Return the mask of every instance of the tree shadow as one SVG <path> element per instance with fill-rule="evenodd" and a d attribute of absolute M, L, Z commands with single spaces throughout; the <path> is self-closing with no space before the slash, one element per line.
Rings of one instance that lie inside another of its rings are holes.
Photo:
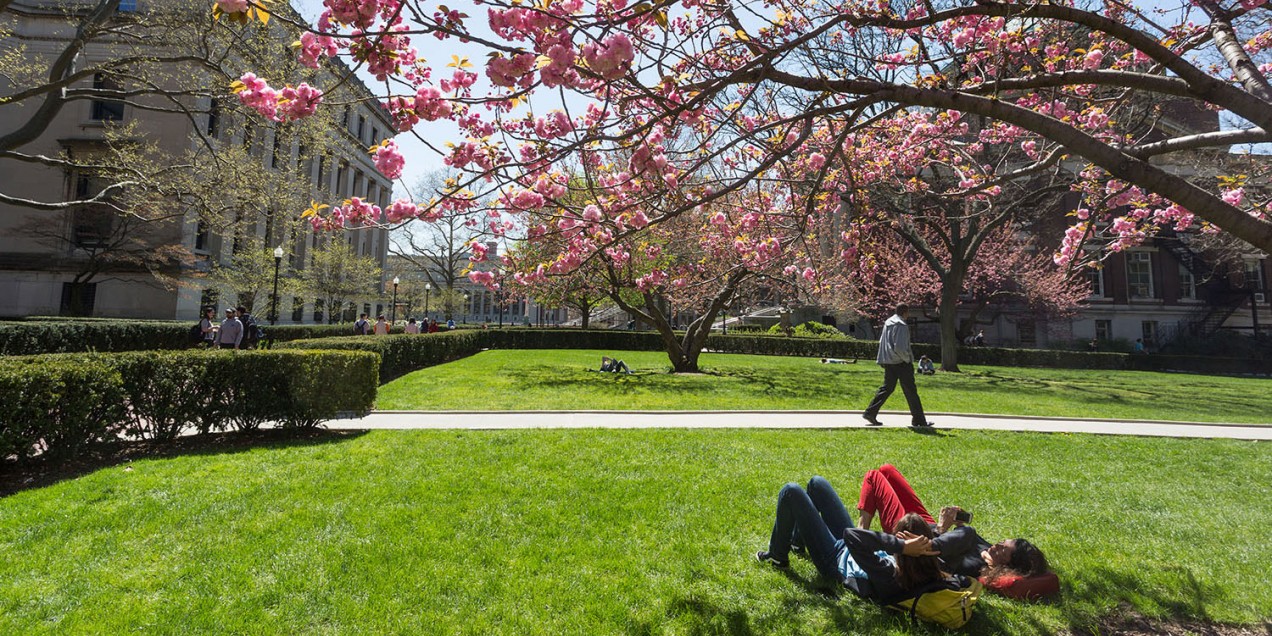
<path fill-rule="evenodd" d="M 80 457 L 65 459 L 50 458 L 46 460 L 37 459 L 23 464 L 0 464 L 0 499 L 26 490 L 41 488 L 90 474 L 99 470 L 129 463 L 135 460 L 192 456 L 234 454 L 261 448 L 285 448 L 339 443 L 358 438 L 368 432 L 364 430 L 339 430 L 294 428 L 290 429 L 264 429 L 183 436 L 171 441 L 137 440 L 116 442 L 104 445 Z"/>

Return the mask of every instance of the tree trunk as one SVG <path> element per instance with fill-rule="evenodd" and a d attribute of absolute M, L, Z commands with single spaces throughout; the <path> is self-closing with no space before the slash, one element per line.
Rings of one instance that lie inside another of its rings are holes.
<path fill-rule="evenodd" d="M 591 304 L 586 302 L 580 302 L 577 306 L 581 314 L 581 328 L 586 331 L 589 328 L 590 322 Z"/>
<path fill-rule="evenodd" d="M 941 349 L 941 370 L 947 372 L 960 372 L 958 364 L 959 347 L 960 343 L 957 329 L 958 325 L 958 297 L 962 287 L 962 273 L 949 272 L 943 282 L 938 310 L 939 314 Z"/>

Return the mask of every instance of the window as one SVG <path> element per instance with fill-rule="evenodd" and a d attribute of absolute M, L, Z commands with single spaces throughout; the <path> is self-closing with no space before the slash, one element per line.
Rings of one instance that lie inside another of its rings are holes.
<path fill-rule="evenodd" d="M 1158 330 L 1158 321 L 1142 321 L 1142 339 L 1145 347 L 1155 347 Z"/>
<path fill-rule="evenodd" d="M 1093 268 L 1088 269 L 1087 275 L 1090 287 L 1091 297 L 1096 298 L 1101 298 L 1105 297 L 1104 284 L 1104 272 L 1103 268 Z"/>
<path fill-rule="evenodd" d="M 324 301 L 321 299 L 315 299 L 313 306 L 313 321 L 320 324 L 323 320 L 324 315 L 323 311 Z"/>
<path fill-rule="evenodd" d="M 1022 346 L 1035 346 L 1037 342 L 1036 337 L 1036 326 L 1034 322 L 1028 321 L 1023 321 L 1017 324 L 1017 329 L 1019 341 Z"/>
<path fill-rule="evenodd" d="M 200 304 L 200 308 L 205 309 L 210 308 L 215 310 L 219 299 L 219 292 L 214 288 L 206 288 L 201 291 Z"/>
<path fill-rule="evenodd" d="M 363 190 L 365 186 L 365 182 L 363 174 L 355 168 L 353 180 L 353 187 L 350 195 L 354 197 L 365 197 L 365 194 Z"/>
<path fill-rule="evenodd" d="M 336 171 L 335 188 L 334 192 L 337 198 L 345 196 L 346 192 L 345 177 L 348 171 L 348 164 L 342 161 Z"/>
<path fill-rule="evenodd" d="M 1136 251 L 1127 253 L 1127 279 L 1129 296 L 1133 299 L 1150 299 L 1155 297 L 1152 276 L 1152 253 L 1143 251 Z"/>
<path fill-rule="evenodd" d="M 378 129 L 373 126 L 371 129 L 371 136 L 369 145 L 374 146 L 379 142 L 379 133 Z"/>
<path fill-rule="evenodd" d="M 207 251 L 209 248 L 210 232 L 210 227 L 206 221 L 199 220 L 197 224 L 194 245 L 194 250 L 199 251 Z"/>
<path fill-rule="evenodd" d="M 210 102 L 208 113 L 208 117 L 206 129 L 206 135 L 213 138 L 217 138 L 220 132 L 221 116 L 219 99 L 212 98 Z"/>
<path fill-rule="evenodd" d="M 350 118 L 350 107 L 346 106 L 343 111 L 341 121 L 341 127 L 346 128 L 348 127 Z"/>
<path fill-rule="evenodd" d="M 96 99 L 92 101 L 90 118 L 95 121 L 122 121 L 124 117 L 124 102 L 116 100 Z M 102 73 L 94 74 L 93 89 L 103 91 L 122 91 L 122 87 L 118 82 Z"/>
<path fill-rule="evenodd" d="M 363 140 L 363 135 L 365 123 L 365 119 L 363 116 L 359 115 L 357 119 L 357 125 L 354 133 L 357 138 L 360 142 Z"/>
<path fill-rule="evenodd" d="M 86 283 L 64 282 L 62 287 L 61 306 L 60 315 L 81 316 L 91 316 L 94 309 L 97 283 Z"/>
<path fill-rule="evenodd" d="M 78 206 L 72 211 L 72 241 L 77 248 L 97 248 L 104 247 L 112 236 L 117 218 L 114 212 L 106 205 L 91 203 Z M 74 196 L 79 200 L 86 200 L 96 197 L 106 186 L 105 182 L 98 178 L 87 175 L 77 175 Z"/>
<path fill-rule="evenodd" d="M 1098 318 L 1095 322 L 1095 339 L 1102 341 L 1107 341 L 1112 339 L 1112 320 L 1099 320 Z"/>
<path fill-rule="evenodd" d="M 328 157 L 324 155 L 318 157 L 318 170 L 317 181 L 318 187 L 324 190 L 330 190 L 330 185 L 328 182 Z"/>
<path fill-rule="evenodd" d="M 305 300 L 300 297 L 293 297 L 292 302 L 292 322 L 303 322 L 304 308 Z"/>
<path fill-rule="evenodd" d="M 273 146 L 270 161 L 270 168 L 276 168 L 282 163 L 284 158 L 282 155 L 282 143 L 281 136 L 276 129 L 273 136 Z"/>
<path fill-rule="evenodd" d="M 1257 292 L 1261 292 L 1265 290 L 1263 275 L 1262 262 L 1259 260 L 1246 260 L 1244 263 L 1244 276 L 1245 288 Z"/>
<path fill-rule="evenodd" d="M 256 141 L 256 126 L 249 121 L 244 124 L 243 143 L 245 150 L 251 155 L 256 156 L 258 152 Z"/>
<path fill-rule="evenodd" d="M 1182 300 L 1197 300 L 1195 278 L 1191 270 L 1181 264 L 1179 266 L 1179 275 L 1180 285 L 1179 298 Z"/>

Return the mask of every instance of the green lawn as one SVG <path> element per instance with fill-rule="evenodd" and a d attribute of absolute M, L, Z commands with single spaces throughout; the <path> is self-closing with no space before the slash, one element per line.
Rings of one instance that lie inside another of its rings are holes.
<path fill-rule="evenodd" d="M 671 375 L 665 354 L 654 352 L 608 352 L 584 350 L 495 350 L 410 374 L 382 386 L 376 407 L 389 410 L 747 410 L 863 410 L 882 380 L 882 371 L 871 359 L 852 364 L 823 364 L 811 358 L 715 354 L 702 355 L 703 375 Z M 968 366 L 963 373 L 919 377 L 919 388 L 926 411 L 943 412 L 1270 424 L 1272 420 L 1272 381 L 1261 379 L 1144 372 Z M 632 376 L 595 373 L 603 353 L 622 358 L 637 372 Z M 898 389 L 884 409 L 906 410 L 904 398 Z"/>
<path fill-rule="evenodd" d="M 852 500 L 860 474 L 886 460 L 901 466 L 931 508 L 955 502 L 975 511 L 980 531 L 991 540 L 1022 534 L 1044 547 L 1064 582 L 1064 600 L 1048 606 L 986 597 L 968 630 L 972 634 L 1043 634 L 1089 628 L 1120 606 L 1156 618 L 1188 618 L 1254 625 L 1272 614 L 1267 520 L 1272 518 L 1272 458 L 1265 443 L 951 431 L 927 434 L 887 429 L 818 431 L 692 430 L 383 431 L 326 442 L 283 443 L 249 450 L 140 461 L 0 499 L 0 634 L 76 633 L 411 634 L 730 634 L 933 633 L 848 595 L 835 599 L 807 561 L 796 559 L 789 575 L 754 562 L 752 554 L 766 543 L 777 491 L 783 483 L 825 474 Z"/>

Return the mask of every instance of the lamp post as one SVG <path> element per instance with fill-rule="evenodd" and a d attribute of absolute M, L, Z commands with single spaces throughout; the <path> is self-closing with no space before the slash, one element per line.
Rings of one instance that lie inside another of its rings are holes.
<path fill-rule="evenodd" d="M 463 324 L 466 324 L 466 319 L 470 309 L 469 305 L 468 305 L 470 298 L 469 294 L 465 293 L 463 296 L 464 300 L 464 309 Z"/>
<path fill-rule="evenodd" d="M 431 291 L 431 284 L 427 283 L 425 284 L 426 298 L 426 310 L 425 315 L 426 319 L 431 319 L 429 313 L 429 299 Z"/>
<path fill-rule="evenodd" d="M 273 290 L 270 317 L 270 324 L 274 326 L 278 317 L 278 291 L 279 269 L 284 253 L 282 246 L 278 246 L 273 250 L 274 262 Z"/>
<path fill-rule="evenodd" d="M 399 277 L 395 276 L 392 281 L 393 287 L 393 304 L 391 308 L 391 317 L 389 329 L 391 330 L 396 321 L 397 297 L 397 292 L 400 281 Z"/>

